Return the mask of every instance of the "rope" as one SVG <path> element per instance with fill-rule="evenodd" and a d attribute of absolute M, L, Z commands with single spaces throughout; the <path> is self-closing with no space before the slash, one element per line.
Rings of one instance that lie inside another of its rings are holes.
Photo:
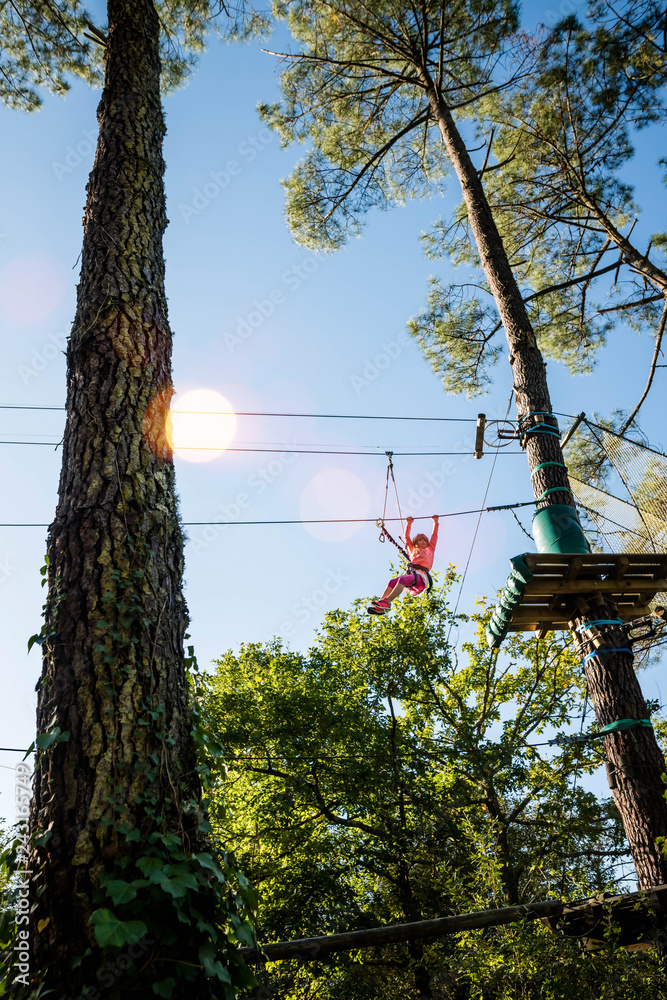
<path fill-rule="evenodd" d="M 607 653 L 619 653 L 621 652 L 633 655 L 632 650 L 626 647 L 624 648 L 606 648 L 595 650 L 585 656 L 581 662 L 583 666 L 593 657 Z"/>
<path fill-rule="evenodd" d="M 377 523 L 381 530 L 379 541 L 384 542 L 385 538 L 391 542 L 399 551 L 407 562 L 410 563 L 410 557 L 406 551 L 392 536 L 387 530 L 382 522 L 379 519 Z"/>
<path fill-rule="evenodd" d="M 517 423 L 521 425 L 524 421 L 533 416 L 544 416 L 555 417 L 555 414 L 549 411 L 532 411 L 525 414 L 518 418 Z"/>
<path fill-rule="evenodd" d="M 389 460 L 389 466 L 388 470 L 390 473 L 394 488 L 399 516 L 401 523 L 401 530 L 404 536 L 405 535 L 405 531 L 403 523 L 403 519 L 401 510 L 399 497 L 393 469 L 392 452 L 386 452 Z"/>
<path fill-rule="evenodd" d="M 639 727 L 644 728 L 653 728 L 651 721 L 648 719 L 621 719 L 602 727 L 596 735 L 599 736 L 618 731 L 623 731 Z"/>
<path fill-rule="evenodd" d="M 229 526 L 236 527 L 240 526 L 300 524 L 359 523 L 375 523 L 381 526 L 377 518 L 341 518 L 339 519 L 303 519 L 228 521 L 208 521 L 182 522 L 183 526 Z M 509 510 L 520 507 L 531 506 L 535 504 L 535 500 L 513 504 L 491 506 L 463 511 L 457 511 L 444 513 L 437 515 L 442 519 L 450 517 Z M 0 528 L 11 528 L 32 527 L 49 528 L 49 522 L 0 522 Z M 426 520 L 430 518 L 425 515 L 414 518 L 414 520 Z M 388 518 L 387 521 L 398 521 L 400 518 Z"/>
<path fill-rule="evenodd" d="M 513 509 L 510 511 L 516 522 L 521 529 L 524 534 L 532 541 L 534 541 L 534 537 L 532 535 L 523 525 Z"/>
<path fill-rule="evenodd" d="M 386 483 L 384 504 L 382 518 L 382 522 L 384 522 L 386 515 L 386 511 L 388 499 L 389 481 L 390 470 L 392 462 L 391 455 L 393 453 L 387 453 L 389 457 L 389 462 L 386 473 Z"/>
<path fill-rule="evenodd" d="M 586 419 L 584 422 L 591 432 L 602 449 L 602 450 L 619 477 L 628 494 L 631 498 L 646 532 L 646 536 L 650 541 L 653 551 L 656 551 L 655 545 L 651 531 L 646 523 L 642 509 L 637 504 L 634 497 L 633 491 L 631 490 L 623 471 L 619 466 L 620 463 L 615 462 L 612 456 L 606 448 L 603 441 L 593 428 L 600 425 L 591 425 Z M 631 440 L 626 438 L 624 440 L 629 441 Z M 599 429 L 604 431 L 604 427 Z"/>
<path fill-rule="evenodd" d="M 388 500 L 389 482 L 390 476 L 393 481 L 401 526 L 402 531 L 404 531 L 402 514 L 393 469 L 393 452 L 386 452 L 388 459 L 384 505 L 382 518 L 376 522 L 381 531 L 379 538 L 380 542 L 384 542 L 386 538 L 397 548 L 407 562 L 410 563 L 410 557 L 406 551 L 393 537 L 388 531 L 385 526 L 386 509 Z"/>
<path fill-rule="evenodd" d="M 572 491 L 568 488 L 558 486 L 560 487 L 553 487 L 546 490 L 537 498 L 536 503 L 538 503 L 551 494 L 557 492 L 568 493 L 572 496 Z"/>
<path fill-rule="evenodd" d="M 546 467 L 559 467 L 567 470 L 567 466 L 563 463 L 554 461 L 546 461 L 538 464 L 531 473 L 531 480 L 538 471 Z"/>
<path fill-rule="evenodd" d="M 621 626 L 625 623 L 619 619 L 607 619 L 605 620 L 597 620 L 583 623 L 575 628 L 578 633 L 600 625 L 617 625 Z"/>
<path fill-rule="evenodd" d="M 534 433 L 545 434 L 558 437 L 560 439 L 561 436 L 559 431 L 555 430 L 551 425 L 543 424 L 538 424 L 530 427 L 521 432 L 524 437 Z"/>

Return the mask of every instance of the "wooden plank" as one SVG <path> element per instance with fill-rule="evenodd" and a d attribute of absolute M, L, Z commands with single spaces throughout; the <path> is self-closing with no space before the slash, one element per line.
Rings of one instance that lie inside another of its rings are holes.
<path fill-rule="evenodd" d="M 617 606 L 619 617 L 626 621 L 649 614 L 648 602 L 659 593 L 667 593 L 667 554 L 635 553 L 609 554 L 526 553 L 523 557 L 534 575 L 525 591 L 509 625 L 509 631 L 536 631 L 542 637 L 551 629 L 568 630 L 572 612 L 570 596 L 603 594 L 611 598 Z"/>
<path fill-rule="evenodd" d="M 566 628 L 570 613 L 566 608 L 558 608 L 551 610 L 544 606 L 539 607 L 520 607 L 513 616 L 511 623 L 524 621 L 541 622 L 548 623 L 556 620 L 564 622 Z M 648 612 L 648 608 L 643 604 L 638 603 L 633 605 L 618 606 L 619 617 L 626 618 L 638 617 Z"/>
<path fill-rule="evenodd" d="M 659 580 L 645 578 L 635 579 L 630 579 L 626 577 L 620 582 L 613 580 L 585 580 L 579 579 L 570 581 L 564 580 L 559 581 L 534 579 L 527 585 L 524 594 L 524 599 L 534 595 L 573 594 L 590 593 L 595 592 L 609 594 L 649 594 L 654 595 L 659 592 L 667 590 L 667 580 L 663 579 Z"/>
<path fill-rule="evenodd" d="M 514 616 L 509 627 L 509 631 L 522 631 L 537 630 L 543 628 L 565 630 L 569 630 L 568 620 L 569 616 L 565 613 L 554 612 L 550 619 L 548 609 L 533 609 L 532 614 L 529 609 L 524 614 L 518 613 Z M 633 619 L 648 614 L 650 609 L 644 606 L 639 605 L 629 608 L 619 608 L 619 617 L 626 619 Z"/>
<path fill-rule="evenodd" d="M 560 564 L 568 566 L 573 559 L 581 559 L 583 565 L 592 567 L 615 566 L 620 560 L 629 559 L 632 566 L 662 565 L 665 558 L 665 553 L 593 553 L 589 554 L 561 553 L 526 553 L 522 556 L 531 569 L 542 566 L 546 567 Z"/>

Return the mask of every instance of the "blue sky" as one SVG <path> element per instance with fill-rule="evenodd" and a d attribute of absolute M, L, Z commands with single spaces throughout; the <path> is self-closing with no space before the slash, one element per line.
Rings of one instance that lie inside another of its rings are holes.
<path fill-rule="evenodd" d="M 228 46 L 214 40 L 187 87 L 166 99 L 166 185 L 170 223 L 165 240 L 170 318 L 174 333 L 174 379 L 179 394 L 201 387 L 222 393 L 236 410 L 302 413 L 419 415 L 467 419 L 470 423 L 415 423 L 249 417 L 238 419 L 235 441 L 262 447 L 293 443 L 379 450 L 371 456 L 230 453 L 200 465 L 177 457 L 177 479 L 184 521 L 230 520 L 226 528 L 188 528 L 186 589 L 196 650 L 203 666 L 228 648 L 283 635 L 293 648 L 306 649 L 326 611 L 383 591 L 390 555 L 373 524 L 321 529 L 300 525 L 247 527 L 236 521 L 339 517 L 378 517 L 382 511 L 385 471 L 384 450 L 471 452 L 477 412 L 504 416 L 512 382 L 505 354 L 491 393 L 478 402 L 444 395 L 440 382 L 405 331 L 407 320 L 424 302 L 429 273 L 446 273 L 422 256 L 418 235 L 459 200 L 456 184 L 450 181 L 447 196 L 372 215 L 362 236 L 337 255 L 316 258 L 293 243 L 284 221 L 281 182 L 298 158 L 299 150 L 284 150 L 257 118 L 256 104 L 277 97 L 273 60 L 258 45 Z M 63 346 L 74 312 L 86 180 L 93 159 L 98 95 L 76 81 L 65 100 L 46 97 L 43 110 L 31 117 L 0 108 L 4 155 L 0 163 L 0 183 L 5 196 L 0 216 L 0 404 L 63 405 L 65 394 Z M 26 655 L 26 639 L 40 628 L 44 528 L 0 528 L 0 667 L 3 690 L 0 745 L 26 747 L 34 737 L 35 684 L 40 667 L 37 649 Z M 613 337 L 592 377 L 574 377 L 555 362 L 548 366 L 554 409 L 566 414 L 632 407 L 643 391 L 653 340 L 625 331 Z M 480 507 L 493 461 L 459 455 L 394 459 L 404 509 L 418 515 Z M 3 489 L 0 522 L 49 522 L 55 507 L 61 452 L 52 448 L 0 445 Z M 507 575 L 508 557 L 531 546 L 509 514 L 487 514 L 482 520 L 460 607 L 471 610 L 476 596 L 495 594 Z M 664 218 L 665 199 L 655 164 L 663 146 L 661 134 L 646 133 L 627 176 L 637 187 L 639 205 Z M 0 410 L 0 440 L 60 440 L 63 413 Z M 487 501 L 493 505 L 532 497 L 525 458 L 513 446 L 498 458 Z M 469 516 L 444 520 L 435 566 L 465 565 L 477 517 Z M 654 393 L 643 410 L 643 425 L 657 446 L 663 433 L 663 372 L 658 373 Z M 12 754 L 2 754 L 0 814 L 12 819 Z M 643 682 L 648 697 L 657 697 L 657 669 Z"/>

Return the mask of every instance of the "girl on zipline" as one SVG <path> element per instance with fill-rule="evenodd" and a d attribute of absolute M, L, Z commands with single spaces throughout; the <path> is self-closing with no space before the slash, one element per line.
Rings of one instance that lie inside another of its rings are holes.
<path fill-rule="evenodd" d="M 391 580 L 381 598 L 372 602 L 367 608 L 368 614 L 387 614 L 391 609 L 391 603 L 406 589 L 413 597 L 432 589 L 432 582 L 429 571 L 432 567 L 438 535 L 439 521 L 438 514 L 432 517 L 434 527 L 430 541 L 424 533 L 417 534 L 412 540 L 410 535 L 411 527 L 414 519 L 410 516 L 406 520 L 407 524 L 405 538 L 409 559 L 408 572 Z"/>

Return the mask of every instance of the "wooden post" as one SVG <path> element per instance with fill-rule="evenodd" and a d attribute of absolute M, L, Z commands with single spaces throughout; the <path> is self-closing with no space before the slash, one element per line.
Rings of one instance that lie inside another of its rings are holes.
<path fill-rule="evenodd" d="M 475 446 L 474 455 L 475 459 L 480 459 L 483 457 L 484 437 L 486 418 L 485 414 L 479 413 L 477 419 Z"/>
<path fill-rule="evenodd" d="M 584 419 L 586 415 L 585 412 L 581 412 L 576 418 L 573 424 L 563 437 L 560 443 L 561 450 L 564 448 L 578 428 L 580 424 Z"/>

